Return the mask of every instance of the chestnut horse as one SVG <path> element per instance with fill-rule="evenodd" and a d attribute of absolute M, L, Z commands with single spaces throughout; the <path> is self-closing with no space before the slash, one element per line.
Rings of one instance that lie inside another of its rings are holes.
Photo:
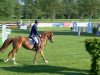
<path fill-rule="evenodd" d="M 28 37 L 20 36 L 15 36 L 17 37 L 13 37 L 6 39 L 0 49 L 0 52 L 2 52 L 12 43 L 13 48 L 12 51 L 10 51 L 6 60 L 3 61 L 6 62 L 10 59 L 11 56 L 13 59 L 13 63 L 16 64 L 17 64 L 15 58 L 16 54 L 20 47 L 23 47 L 29 50 L 30 50 L 34 51 L 34 45 L 31 45 L 29 42 L 29 38 Z M 53 39 L 53 32 L 46 31 L 42 33 L 40 38 L 40 42 L 39 49 L 36 51 L 35 51 L 35 55 L 33 63 L 37 64 L 36 60 L 37 58 L 38 53 L 40 53 L 42 56 L 44 62 L 47 63 L 49 62 L 45 59 L 43 51 L 43 49 L 46 44 L 47 40 L 50 40 L 51 44 L 53 41 L 52 37 Z"/>

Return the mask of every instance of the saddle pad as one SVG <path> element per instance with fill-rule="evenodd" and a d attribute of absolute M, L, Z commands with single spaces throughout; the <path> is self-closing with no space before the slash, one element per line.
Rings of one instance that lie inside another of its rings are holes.
<path fill-rule="evenodd" d="M 30 38 L 29 39 L 29 43 L 32 45 L 34 45 L 35 42 Z"/>

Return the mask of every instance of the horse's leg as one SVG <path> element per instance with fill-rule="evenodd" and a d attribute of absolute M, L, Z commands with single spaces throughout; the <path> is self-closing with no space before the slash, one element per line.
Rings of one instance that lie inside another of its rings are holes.
<path fill-rule="evenodd" d="M 16 42 L 14 43 L 13 44 L 13 50 L 11 52 L 12 56 L 13 60 L 12 58 L 14 64 L 17 64 L 15 59 L 16 53 L 18 50 L 22 45 L 22 43 L 14 41 Z"/>
<path fill-rule="evenodd" d="M 14 53 L 13 62 L 15 64 L 17 64 L 15 58 L 16 52 Z"/>
<path fill-rule="evenodd" d="M 40 53 L 42 56 L 44 62 L 47 63 L 49 62 L 45 59 L 44 54 L 42 49 L 40 52 Z"/>
<path fill-rule="evenodd" d="M 8 55 L 7 59 L 3 61 L 6 62 L 10 60 L 8 59 L 12 56 L 12 52 L 9 52 Z"/>
<path fill-rule="evenodd" d="M 6 60 L 4 60 L 5 63 L 10 60 L 9 59 L 8 57 Z"/>
<path fill-rule="evenodd" d="M 36 51 L 33 63 L 36 64 L 38 63 L 36 61 L 38 56 L 39 51 Z"/>
<path fill-rule="evenodd" d="M 16 50 L 12 52 L 12 55 L 13 59 L 12 59 L 14 64 L 17 64 L 15 58 L 17 50 L 16 52 Z"/>
<path fill-rule="evenodd" d="M 10 51 L 6 60 L 3 62 L 7 62 L 11 56 L 12 57 L 14 58 L 12 59 L 14 64 L 17 64 L 15 58 L 16 52 L 17 51 L 13 49 L 11 52 Z"/>
<path fill-rule="evenodd" d="M 12 51 L 10 51 L 6 60 L 4 61 L 7 62 L 11 56 L 12 58 L 13 56 L 13 60 L 14 64 L 16 64 L 15 57 L 15 55 L 18 50 L 21 46 L 22 45 L 18 45 L 21 43 L 16 43 L 15 41 L 12 43 L 13 47 Z"/>

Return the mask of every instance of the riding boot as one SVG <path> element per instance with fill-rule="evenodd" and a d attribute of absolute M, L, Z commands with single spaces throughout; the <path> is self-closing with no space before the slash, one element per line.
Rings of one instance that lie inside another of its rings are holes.
<path fill-rule="evenodd" d="M 39 49 L 39 45 L 37 44 L 35 44 L 34 47 L 35 47 L 34 51 L 37 51 Z"/>

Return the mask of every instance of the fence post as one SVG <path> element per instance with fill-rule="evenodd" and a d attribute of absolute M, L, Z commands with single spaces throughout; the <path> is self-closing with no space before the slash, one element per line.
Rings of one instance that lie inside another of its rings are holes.
<path fill-rule="evenodd" d="M 7 34 L 6 29 L 6 25 L 2 25 L 2 44 L 7 38 Z"/>

